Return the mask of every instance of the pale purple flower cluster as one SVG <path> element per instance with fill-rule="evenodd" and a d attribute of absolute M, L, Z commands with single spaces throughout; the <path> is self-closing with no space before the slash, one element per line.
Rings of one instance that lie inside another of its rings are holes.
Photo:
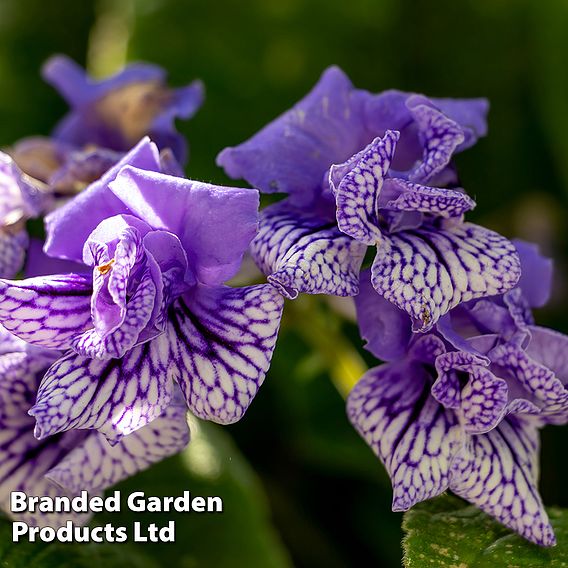
<path fill-rule="evenodd" d="M 535 325 L 530 310 L 547 302 L 551 278 L 551 264 L 530 244 L 511 241 L 484 227 L 464 221 L 464 214 L 476 205 L 459 185 L 452 155 L 473 145 L 486 131 L 486 101 L 430 99 L 420 95 L 391 91 L 375 95 L 355 88 L 338 68 L 329 68 L 308 96 L 243 144 L 223 150 L 217 161 L 234 178 L 243 178 L 263 191 L 288 193 L 287 198 L 262 210 L 259 233 L 251 247 L 257 264 L 280 293 L 293 300 L 300 292 L 355 297 L 359 324 L 368 349 L 385 364 L 370 370 L 351 391 L 347 406 L 349 418 L 386 467 L 394 487 L 393 509 L 401 511 L 450 489 L 533 542 L 549 547 L 556 540 L 537 490 L 539 427 L 568 422 L 568 337 Z M 360 270 L 369 245 L 377 248 L 370 269 Z"/>

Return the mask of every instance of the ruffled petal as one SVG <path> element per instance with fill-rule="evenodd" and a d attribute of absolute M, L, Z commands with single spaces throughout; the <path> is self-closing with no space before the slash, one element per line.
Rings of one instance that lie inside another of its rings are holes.
<path fill-rule="evenodd" d="M 93 358 L 105 359 L 122 357 L 129 350 L 136 345 L 141 334 L 148 324 L 153 313 L 156 296 L 156 286 L 146 270 L 141 276 L 141 282 L 129 299 L 121 325 L 111 332 L 102 336 L 94 329 L 89 330 L 74 339 L 71 346 L 74 351 L 80 355 Z"/>
<path fill-rule="evenodd" d="M 520 265 L 518 256 L 512 243 L 498 234 L 471 223 L 466 223 L 444 229 L 423 227 L 386 236 L 377 248 L 377 254 L 372 267 L 372 284 L 378 292 L 412 317 L 415 331 L 428 331 L 441 316 L 460 303 L 477 298 L 504 293 L 515 285 L 520 275 Z"/>
<path fill-rule="evenodd" d="M 439 173 L 448 165 L 455 150 L 465 139 L 463 130 L 459 124 L 449 118 L 442 112 L 428 104 L 428 100 L 420 96 L 413 96 L 406 103 L 419 129 L 419 135 L 423 148 L 423 155 L 422 160 L 409 176 L 410 182 L 426 183 Z"/>
<path fill-rule="evenodd" d="M 375 244 L 381 237 L 378 218 L 378 208 L 379 196 L 386 176 L 389 170 L 399 136 L 399 132 L 389 130 L 382 139 L 378 137 L 362 151 L 347 162 L 340 165 L 333 165 L 330 170 L 330 185 L 335 194 L 337 207 L 337 222 L 341 231 L 364 244 L 371 245 Z"/>
<path fill-rule="evenodd" d="M 555 544 L 555 537 L 537 489 L 539 437 L 537 427 L 531 422 L 509 416 L 495 429 L 485 434 L 471 437 L 466 447 L 457 457 L 452 465 L 450 489 L 525 538 L 542 546 L 551 546 Z"/>
<path fill-rule="evenodd" d="M 268 276 L 268 281 L 272 284 L 287 298 L 294 299 L 301 293 L 352 296 L 357 295 L 359 288 L 359 270 L 365 254 L 366 246 L 348 237 L 339 231 L 334 222 L 329 222 L 325 219 L 306 214 L 284 203 L 280 203 L 262 210 L 259 233 L 251 244 L 251 255 L 263 273 Z"/>
<path fill-rule="evenodd" d="M 110 185 L 112 192 L 130 211 L 156 229 L 166 230 L 178 236 L 187 254 L 190 266 L 199 280 L 208 285 L 218 285 L 232 278 L 238 271 L 243 255 L 257 231 L 259 196 L 258 191 L 253 189 L 221 187 L 136 168 L 125 167 Z"/>
<path fill-rule="evenodd" d="M 165 458 L 180 452 L 189 442 L 190 433 L 186 418 L 186 406 L 170 405 L 162 414 L 151 423 L 124 437 L 115 445 L 110 445 L 104 436 L 98 433 L 91 433 L 89 437 L 46 473 L 46 478 L 69 491 L 78 492 L 82 490 L 94 491 L 105 489 Z"/>
<path fill-rule="evenodd" d="M 90 299 L 92 292 L 91 280 L 85 276 L 70 274 L 47 277 L 40 277 L 17 281 L 0 280 L 0 320 L 3 326 L 14 334 L 30 343 L 56 349 L 64 349 L 70 346 L 73 338 L 91 327 Z"/>
<path fill-rule="evenodd" d="M 170 339 L 173 359 L 177 367 L 177 379 L 192 413 L 201 418 L 223 424 L 235 423 L 242 417 L 264 380 L 274 349 L 283 308 L 283 299 L 271 285 L 260 285 L 243 288 L 199 288 L 174 303 L 170 312 Z"/>
<path fill-rule="evenodd" d="M 461 431 L 458 420 L 454 412 L 446 410 L 430 396 L 430 378 L 422 365 L 416 361 L 407 361 L 392 363 L 372 369 L 360 380 L 348 397 L 347 410 L 350 421 L 384 464 L 392 480 L 394 494 L 393 501 L 393 511 L 407 510 L 416 503 L 440 494 L 448 488 L 450 464 L 460 442 Z"/>
<path fill-rule="evenodd" d="M 463 190 L 431 187 L 413 183 L 397 178 L 392 178 L 385 181 L 384 199 L 388 197 L 388 201 L 384 204 L 380 202 L 380 206 L 385 208 L 403 211 L 415 211 L 432 214 L 443 218 L 460 217 L 466 212 L 475 208 L 475 201 L 468 196 Z"/>
<path fill-rule="evenodd" d="M 539 415 L 545 422 L 562 423 L 568 422 L 568 390 L 562 380 L 556 376 L 555 372 L 531 357 L 530 353 L 537 357 L 542 354 L 539 345 L 543 340 L 551 343 L 549 349 L 556 350 L 561 342 L 563 350 L 562 358 L 566 357 L 566 349 L 568 342 L 562 334 L 546 333 L 548 330 L 533 327 L 537 336 L 536 345 L 534 342 L 532 349 L 526 351 L 512 342 L 497 346 L 489 353 L 494 364 L 504 368 L 518 380 L 532 397 L 535 403 L 540 409 Z M 555 335 L 561 336 L 565 341 L 558 340 Z M 547 360 L 546 356 L 542 358 Z"/>
<path fill-rule="evenodd" d="M 506 380 L 495 376 L 487 367 L 489 361 L 471 353 L 457 352 L 450 352 L 439 356 L 436 361 L 436 368 L 438 372 L 438 378 L 432 388 L 432 395 L 441 403 L 448 408 L 455 409 L 459 414 L 466 432 L 478 434 L 492 430 L 502 419 L 508 411 L 509 395 L 509 390 Z M 457 372 L 467 373 L 467 379 L 462 388 Z"/>
<path fill-rule="evenodd" d="M 124 436 L 136 431 L 161 415 L 170 402 L 172 389 L 171 354 L 167 337 L 164 335 L 131 350 L 121 359 L 102 360 L 86 358 L 71 353 L 58 360 L 47 372 L 40 386 L 35 406 L 29 412 L 37 420 L 35 436 L 42 440 L 51 435 L 71 429 L 97 429 L 112 443 L 116 443 Z"/>

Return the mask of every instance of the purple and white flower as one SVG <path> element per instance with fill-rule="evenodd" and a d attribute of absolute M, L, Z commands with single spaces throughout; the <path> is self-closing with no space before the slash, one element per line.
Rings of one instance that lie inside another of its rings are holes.
<path fill-rule="evenodd" d="M 164 174 L 157 146 L 145 138 L 102 178 L 46 219 L 47 239 L 45 250 L 48 255 L 86 265 L 87 272 L 35 277 L 23 281 L 0 281 L 0 321 L 11 332 L 33 345 L 68 351 L 51 366 L 40 384 L 37 399 L 30 413 L 37 419 L 36 434 L 40 439 L 68 430 L 95 428 L 114 444 L 162 415 L 172 400 L 173 382 L 177 381 L 192 413 L 201 418 L 225 424 L 240 420 L 264 379 L 274 348 L 283 306 L 282 298 L 270 284 L 233 289 L 224 285 L 239 269 L 241 259 L 257 229 L 258 194 L 257 190 L 219 187 Z"/>
<path fill-rule="evenodd" d="M 534 325 L 530 309 L 547 301 L 550 282 L 550 262 L 538 255 L 534 247 L 518 241 L 517 246 L 525 272 L 517 288 L 501 296 L 464 303 L 444 316 L 430 334 L 413 334 L 407 315 L 376 294 L 368 282 L 362 284 L 361 295 L 356 299 L 362 336 L 367 339 L 367 348 L 378 357 L 390 362 L 369 370 L 349 395 L 347 408 L 350 420 L 384 464 L 393 480 L 393 510 L 407 510 L 416 503 L 438 495 L 448 489 L 471 502 L 526 538 L 540 545 L 551 546 L 556 540 L 537 489 L 538 472 L 539 428 L 546 424 L 565 424 L 568 420 L 568 371 L 565 354 L 568 344 L 568 336 Z M 530 267 L 539 269 L 538 273 L 528 271 Z"/>
<path fill-rule="evenodd" d="M 468 100 L 428 99 L 420 95 L 391 91 L 376 95 L 353 88 L 350 80 L 336 67 L 327 70 L 313 90 L 298 104 L 241 145 L 221 151 L 217 161 L 231 177 L 242 177 L 263 191 L 288 193 L 288 198 L 262 210 L 260 230 L 251 247 L 254 258 L 268 278 L 287 298 L 295 298 L 300 292 L 355 296 L 359 289 L 359 271 L 368 246 L 378 247 L 372 271 L 372 283 L 378 294 L 410 314 L 415 331 L 427 331 L 450 309 L 471 299 L 503 293 L 515 285 L 520 275 L 519 261 L 513 245 L 505 238 L 480 226 L 463 222 L 463 215 L 476 204 L 457 184 L 457 177 L 451 161 L 453 154 L 471 146 L 485 131 L 486 102 L 480 99 Z"/>
<path fill-rule="evenodd" d="M 2 433 L 0 451 L 0 508 L 12 517 L 39 526 L 62 526 L 69 519 L 82 523 L 88 520 L 88 514 L 43 513 L 39 512 L 14 513 L 10 512 L 10 492 L 22 491 L 29 495 L 50 496 L 76 496 L 83 490 L 97 493 L 165 458 L 182 450 L 189 441 L 189 431 L 185 415 L 185 405 L 177 399 L 167 407 L 158 419 L 112 445 L 98 432 L 85 430 L 65 432 L 40 441 L 34 435 L 35 420 L 27 414 L 34 401 L 41 376 L 60 355 L 57 351 L 33 346 L 0 328 L 0 428 Z M 61 400 L 60 404 L 69 406 L 70 401 Z"/>

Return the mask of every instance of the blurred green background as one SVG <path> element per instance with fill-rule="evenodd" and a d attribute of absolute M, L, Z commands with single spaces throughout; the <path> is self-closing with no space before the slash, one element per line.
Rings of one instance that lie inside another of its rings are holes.
<path fill-rule="evenodd" d="M 179 126 L 191 142 L 190 177 L 221 183 L 229 182 L 213 162 L 220 149 L 243 141 L 305 94 L 326 66 L 338 63 L 359 87 L 377 91 L 393 87 L 443 97 L 487 96 L 491 103 L 488 137 L 457 158 L 463 184 L 479 205 L 470 217 L 508 235 L 534 240 L 557 262 L 554 298 L 537 316 L 540 323 L 568 332 L 568 301 L 566 295 L 568 160 L 568 1 L 547 2 L 492 0 L 417 2 L 410 0 L 232 0 L 57 0 L 0 0 L 0 146 L 32 134 L 47 134 L 66 109 L 60 97 L 38 76 L 42 61 L 55 52 L 67 53 L 97 76 L 110 74 L 127 61 L 142 59 L 165 66 L 173 86 L 201 77 L 207 88 L 207 101 L 194 120 Z M 390 482 L 379 463 L 346 422 L 343 400 L 332 381 L 358 367 L 360 356 L 373 363 L 363 352 L 354 325 L 343 322 L 317 299 L 289 305 L 272 368 L 260 393 L 243 421 L 229 428 L 197 427 L 191 449 L 128 482 L 123 488 L 167 495 L 185 490 L 225 496 L 224 515 L 195 518 L 178 514 L 178 545 L 142 547 L 137 554 L 158 566 L 259 566 L 339 567 L 359 565 L 400 566 L 400 515 L 390 512 Z M 565 429 L 547 429 L 543 434 L 542 493 L 546 504 L 567 506 Z M 327 339 L 313 341 L 319 329 Z"/>

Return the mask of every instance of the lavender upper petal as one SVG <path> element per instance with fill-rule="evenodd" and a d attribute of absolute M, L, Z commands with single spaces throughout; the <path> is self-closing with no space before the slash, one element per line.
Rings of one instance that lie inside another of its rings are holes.
<path fill-rule="evenodd" d="M 244 178 L 253 186 L 267 193 L 281 192 L 291 194 L 298 203 L 309 203 L 320 194 L 323 175 L 333 163 L 341 163 L 357 152 L 373 138 L 366 133 L 363 122 L 362 109 L 364 94 L 360 91 L 356 91 L 347 76 L 338 67 L 330 67 L 324 72 L 319 81 L 309 94 L 291 109 L 280 116 L 247 141 L 235 147 L 224 149 L 217 158 L 217 164 L 225 169 L 226 173 L 233 178 Z"/>
<path fill-rule="evenodd" d="M 155 171 L 160 171 L 160 160 L 157 148 L 149 139 L 145 138 L 99 179 L 65 205 L 48 215 L 45 220 L 47 236 L 45 247 L 45 251 L 48 255 L 78 262 L 82 262 L 83 245 L 92 231 L 105 219 L 120 214 L 129 213 L 127 206 L 109 189 L 109 184 L 126 164 Z"/>
<path fill-rule="evenodd" d="M 155 228 L 170 231 L 178 236 L 187 254 L 192 271 L 201 282 L 210 285 L 218 285 L 228 280 L 237 273 L 243 256 L 257 230 L 259 196 L 257 190 L 222 187 L 165 175 L 132 167 L 125 167 L 110 185 L 112 192 L 132 212 Z"/>

